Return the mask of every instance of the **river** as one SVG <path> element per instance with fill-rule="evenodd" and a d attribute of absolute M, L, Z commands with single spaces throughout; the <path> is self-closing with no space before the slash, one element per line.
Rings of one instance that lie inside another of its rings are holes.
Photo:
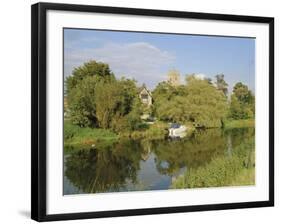
<path fill-rule="evenodd" d="M 253 140 L 255 135 L 255 128 L 240 128 L 227 130 L 219 129 L 197 130 L 191 137 L 179 139 L 151 140 L 144 139 L 140 140 L 125 139 L 111 145 L 107 145 L 96 148 L 83 149 L 64 155 L 64 195 L 74 194 L 91 193 L 119 192 L 130 191 L 157 190 L 163 190 L 170 189 L 173 181 L 189 169 L 197 169 L 205 166 L 215 157 L 219 157 L 226 158 L 231 157 L 236 147 L 242 144 L 246 141 Z"/>

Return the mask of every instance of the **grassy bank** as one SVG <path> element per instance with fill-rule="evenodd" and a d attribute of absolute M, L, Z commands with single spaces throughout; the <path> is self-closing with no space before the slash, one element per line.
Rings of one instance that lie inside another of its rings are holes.
<path fill-rule="evenodd" d="M 253 168 L 249 168 L 251 169 L 243 169 L 234 179 L 231 183 L 230 185 L 232 186 L 243 185 L 245 186 L 250 185 L 254 185 L 255 183 L 255 169 Z"/>
<path fill-rule="evenodd" d="M 152 140 L 160 139 L 164 139 L 168 134 L 168 129 L 170 125 L 167 122 L 157 121 L 155 123 L 151 124 L 148 125 L 146 129 L 133 131 L 125 131 L 121 133 L 120 132 L 120 137 L 126 137 L 134 139 L 140 139 L 144 138 Z M 188 123 L 189 124 L 184 124 L 187 128 L 187 137 L 195 131 L 195 127 Z"/>
<path fill-rule="evenodd" d="M 164 139 L 167 132 L 168 124 L 160 121 L 158 121 L 152 124 L 148 124 L 146 128 L 142 130 L 129 131 L 125 131 L 120 133 L 120 137 L 125 138 L 139 139 L 143 138 L 150 139 Z"/>
<path fill-rule="evenodd" d="M 231 156 L 227 156 L 214 157 L 207 165 L 200 167 L 196 169 L 190 169 L 173 181 L 172 186 L 174 188 L 193 188 L 210 187 L 251 185 L 255 184 L 255 162 L 254 145 L 253 141 L 246 143 L 241 145 L 233 150 L 233 154 Z"/>
<path fill-rule="evenodd" d="M 90 145 L 94 144 L 105 143 L 105 142 L 110 143 L 114 142 L 118 139 L 118 135 L 113 132 L 109 130 L 84 127 L 82 128 L 76 125 L 71 124 L 69 121 L 65 121 L 64 126 L 64 144 L 65 148 L 69 147 L 70 146 L 74 147 L 77 146 Z"/>
<path fill-rule="evenodd" d="M 224 124 L 224 128 L 228 129 L 233 128 L 240 128 L 251 127 L 255 127 L 255 119 L 245 119 L 241 120 L 226 120 Z"/>
<path fill-rule="evenodd" d="M 64 128 L 64 145 L 66 149 L 78 147 L 88 146 L 93 144 L 97 146 L 102 144 L 103 145 L 111 144 L 121 138 L 141 139 L 144 138 L 152 140 L 153 139 L 164 139 L 167 133 L 168 124 L 163 122 L 155 122 L 154 124 L 150 124 L 145 128 L 141 130 L 132 131 L 128 131 L 124 130 L 118 134 L 117 134 L 110 130 L 97 128 L 81 127 L 72 124 L 68 121 L 65 121 Z"/>

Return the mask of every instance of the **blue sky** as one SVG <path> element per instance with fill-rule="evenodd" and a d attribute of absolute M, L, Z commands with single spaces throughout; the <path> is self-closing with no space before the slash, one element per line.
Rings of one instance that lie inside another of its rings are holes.
<path fill-rule="evenodd" d="M 117 77 L 123 76 L 136 79 L 139 85 L 145 83 L 151 90 L 161 81 L 166 80 L 169 69 L 175 69 L 179 71 L 183 81 L 186 74 L 196 73 L 205 75 L 206 77 L 213 78 L 216 74 L 223 73 L 231 89 L 235 83 L 240 81 L 246 84 L 254 91 L 255 75 L 255 39 L 249 38 L 206 36 L 146 33 L 107 31 L 75 29 L 64 29 L 64 76 L 66 77 L 70 75 L 74 67 L 80 66 L 85 62 L 91 60 L 101 61 L 109 64 L 111 69 Z"/>

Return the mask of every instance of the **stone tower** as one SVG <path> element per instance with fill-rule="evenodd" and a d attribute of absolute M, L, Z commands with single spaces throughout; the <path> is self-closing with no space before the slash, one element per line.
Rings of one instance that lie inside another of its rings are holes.
<path fill-rule="evenodd" d="M 170 85 L 175 86 L 179 86 L 180 84 L 180 73 L 176 70 L 172 69 L 174 70 L 170 70 L 168 73 L 168 79 L 167 81 Z"/>

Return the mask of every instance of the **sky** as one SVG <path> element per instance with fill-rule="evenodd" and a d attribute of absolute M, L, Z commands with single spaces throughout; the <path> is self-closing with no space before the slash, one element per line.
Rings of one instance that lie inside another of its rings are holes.
<path fill-rule="evenodd" d="M 174 69 L 180 71 L 182 81 L 186 75 L 194 73 L 203 76 L 214 79 L 215 75 L 223 73 L 230 89 L 238 82 L 242 82 L 247 85 L 253 91 L 255 91 L 255 39 L 249 38 L 209 36 L 169 34 L 164 34 L 137 32 L 111 31 L 76 29 L 64 29 L 64 77 L 71 75 L 73 69 L 90 60 L 95 60 L 109 64 L 110 68 L 117 78 L 123 77 L 136 79 L 139 85 L 145 84 L 151 90 L 160 82 L 166 80 L 168 71 Z"/>

